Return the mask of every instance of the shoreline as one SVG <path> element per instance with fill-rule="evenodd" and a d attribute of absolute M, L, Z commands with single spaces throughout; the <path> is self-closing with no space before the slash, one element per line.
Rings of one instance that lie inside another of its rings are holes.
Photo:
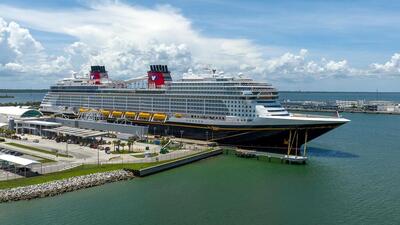
<path fill-rule="evenodd" d="M 108 172 L 96 173 L 64 179 L 38 184 L 7 189 L 0 190 L 0 203 L 13 202 L 13 201 L 28 200 L 39 198 L 49 197 L 59 195 L 65 193 L 88 188 L 102 185 L 107 183 L 111 183 L 124 180 L 129 180 L 135 177 L 132 171 L 122 169 Z"/>
<path fill-rule="evenodd" d="M 142 177 L 185 165 L 187 164 L 214 156 L 222 154 L 222 149 L 212 150 L 198 153 L 189 156 L 147 167 L 134 169 L 128 167 L 112 171 L 92 173 L 86 175 L 76 176 L 63 179 L 25 186 L 16 187 L 4 189 L 0 189 L 0 204 L 3 203 L 24 200 L 32 200 L 32 199 L 48 197 L 59 195 L 65 193 L 97 186 L 103 185 L 103 184 L 132 179 L 136 177 Z"/>

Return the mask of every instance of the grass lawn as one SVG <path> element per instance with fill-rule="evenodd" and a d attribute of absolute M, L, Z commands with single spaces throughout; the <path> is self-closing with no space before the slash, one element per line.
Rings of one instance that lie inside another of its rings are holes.
<path fill-rule="evenodd" d="M 56 161 L 49 159 L 38 156 L 33 155 L 24 153 L 22 154 L 27 155 L 40 159 L 36 161 L 39 161 L 41 163 L 47 163 L 56 162 Z"/>
<path fill-rule="evenodd" d="M 16 147 L 30 150 L 39 152 L 53 155 L 63 157 L 73 157 L 65 154 L 57 153 L 50 151 L 42 149 L 35 147 L 20 144 L 16 143 L 10 142 L 9 143 L 5 143 L 5 144 Z"/>
<path fill-rule="evenodd" d="M 30 185 L 43 183 L 58 180 L 95 173 L 111 171 L 127 168 L 125 169 L 140 169 L 148 167 L 157 165 L 158 164 L 164 163 L 167 161 L 160 161 L 162 162 L 145 163 L 123 164 L 112 164 L 99 166 L 95 165 L 85 165 L 81 166 L 71 169 L 63 171 L 47 174 L 39 176 L 27 178 L 22 178 L 13 180 L 5 181 L 0 181 L 0 189 L 3 189 Z"/>

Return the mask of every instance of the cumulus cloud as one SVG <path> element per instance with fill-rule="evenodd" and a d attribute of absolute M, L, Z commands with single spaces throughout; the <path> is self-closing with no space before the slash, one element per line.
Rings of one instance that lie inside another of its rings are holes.
<path fill-rule="evenodd" d="M 190 20 L 186 18 L 177 10 L 169 6 L 160 6 L 151 9 L 119 3 L 98 3 L 82 8 L 64 10 L 40 10 L 18 8 L 0 5 L 1 14 L 9 21 L 0 18 L 0 71 L 14 72 L 17 74 L 34 72 L 42 75 L 65 74 L 73 70 L 82 74 L 87 72 L 90 65 L 104 63 L 114 78 L 123 79 L 142 74 L 146 71 L 149 64 L 159 63 L 166 64 L 177 74 L 181 74 L 191 68 L 197 70 L 209 65 L 235 75 L 240 72 L 257 77 L 277 80 L 322 79 L 329 77 L 337 77 L 358 76 L 382 72 L 399 74 L 400 54 L 395 54 L 389 62 L 382 64 L 371 64 L 370 68 L 362 70 L 352 68 L 346 59 L 337 61 L 324 59 L 310 61 L 308 49 L 301 49 L 296 53 L 289 52 L 275 57 L 266 57 L 265 51 L 270 46 L 260 46 L 246 39 L 213 38 L 205 35 L 193 28 Z M 65 45 L 63 53 L 54 56 L 38 41 L 31 34 L 28 29 L 22 27 L 12 20 L 19 21 L 33 29 L 62 34 L 74 37 L 77 41 Z"/>
<path fill-rule="evenodd" d="M 400 53 L 395 53 L 391 58 L 390 60 L 385 63 L 381 64 L 377 63 L 374 63 L 370 65 L 371 71 L 372 72 L 374 73 L 393 74 L 397 75 L 400 74 Z"/>
<path fill-rule="evenodd" d="M 44 52 L 44 48 L 40 42 L 39 42 L 33 37 L 28 29 L 22 27 L 17 23 L 13 21 L 7 23 L 4 19 L 0 18 L 0 73 L 11 75 L 13 74 L 36 73 L 44 75 L 55 72 L 60 71 L 65 69 L 66 62 L 62 56 L 54 57 L 49 56 Z"/>
<path fill-rule="evenodd" d="M 346 60 L 337 61 L 322 59 L 318 62 L 311 60 L 307 59 L 308 54 L 308 50 L 302 48 L 297 54 L 291 53 L 286 53 L 279 57 L 269 59 L 260 65 L 256 67 L 250 67 L 252 71 L 265 74 L 269 77 L 276 79 L 282 78 L 287 79 L 294 81 L 300 80 L 306 78 L 321 79 L 334 76 L 339 77 L 358 75 L 357 71 L 349 66 Z"/>

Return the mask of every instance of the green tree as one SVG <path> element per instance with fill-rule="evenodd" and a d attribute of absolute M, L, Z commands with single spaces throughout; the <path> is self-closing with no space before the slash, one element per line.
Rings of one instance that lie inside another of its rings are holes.
<path fill-rule="evenodd" d="M 120 150 L 121 140 L 117 140 L 117 151 L 119 151 Z"/>
<path fill-rule="evenodd" d="M 123 152 L 125 145 L 126 147 L 126 143 L 125 142 L 123 142 L 121 143 L 120 144 L 121 147 Z"/>
<path fill-rule="evenodd" d="M 118 143 L 118 141 L 116 140 L 114 140 L 112 141 L 113 145 L 113 150 L 116 151 L 116 146 Z"/>
<path fill-rule="evenodd" d="M 133 146 L 133 142 L 130 138 L 127 142 L 128 148 L 129 153 L 131 150 L 132 144 Z"/>

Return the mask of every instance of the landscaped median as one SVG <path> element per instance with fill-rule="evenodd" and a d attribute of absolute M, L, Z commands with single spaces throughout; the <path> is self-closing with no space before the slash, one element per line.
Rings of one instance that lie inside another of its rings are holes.
<path fill-rule="evenodd" d="M 63 154 L 50 151 L 35 147 L 25 145 L 17 143 L 11 142 L 9 142 L 4 144 L 19 148 L 30 150 L 47 154 L 50 154 L 55 156 L 64 157 L 73 157 L 65 154 Z"/>

